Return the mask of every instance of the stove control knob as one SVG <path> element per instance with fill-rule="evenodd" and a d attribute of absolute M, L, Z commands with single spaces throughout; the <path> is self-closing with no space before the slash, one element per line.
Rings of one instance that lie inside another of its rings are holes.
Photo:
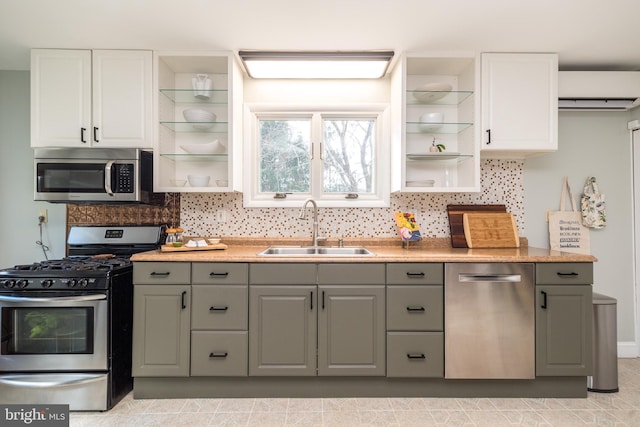
<path fill-rule="evenodd" d="M 45 288 L 49 288 L 53 285 L 54 281 L 51 279 L 45 279 L 40 282 L 42 287 Z"/>
<path fill-rule="evenodd" d="M 14 287 L 16 283 L 15 280 L 4 280 L 2 283 L 3 287 L 8 288 L 12 288 Z"/>
<path fill-rule="evenodd" d="M 28 280 L 24 279 L 20 280 L 18 280 L 17 283 L 16 283 L 19 288 L 24 288 L 28 286 Z"/>
<path fill-rule="evenodd" d="M 77 281 L 74 279 L 69 279 L 67 283 L 67 286 L 70 287 L 75 287 L 77 285 Z"/>
<path fill-rule="evenodd" d="M 88 279 L 84 278 L 86 279 L 80 279 L 78 280 L 78 284 L 79 286 L 84 288 L 85 287 L 88 285 Z"/>

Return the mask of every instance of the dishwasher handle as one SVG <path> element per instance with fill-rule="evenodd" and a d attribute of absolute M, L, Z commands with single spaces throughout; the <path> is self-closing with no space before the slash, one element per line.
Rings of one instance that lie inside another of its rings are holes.
<path fill-rule="evenodd" d="M 522 281 L 521 275 L 517 274 L 475 274 L 459 273 L 458 278 L 459 282 L 492 282 L 517 283 Z"/>

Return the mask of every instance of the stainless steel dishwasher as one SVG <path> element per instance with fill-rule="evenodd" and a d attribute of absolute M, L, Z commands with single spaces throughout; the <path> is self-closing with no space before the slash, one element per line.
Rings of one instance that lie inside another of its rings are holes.
<path fill-rule="evenodd" d="M 535 317 L 534 294 L 534 263 L 447 263 L 445 269 L 445 378 L 454 379 L 533 379 L 535 375 Z"/>

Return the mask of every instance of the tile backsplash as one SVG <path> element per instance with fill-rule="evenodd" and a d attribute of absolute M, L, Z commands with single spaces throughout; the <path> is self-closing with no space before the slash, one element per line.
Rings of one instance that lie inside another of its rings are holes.
<path fill-rule="evenodd" d="M 524 211 L 523 160 L 482 160 L 481 165 L 481 193 L 397 193 L 391 195 L 391 206 L 387 208 L 319 208 L 320 234 L 329 237 L 393 237 L 397 235 L 393 215 L 396 211 L 413 212 L 420 226 L 423 237 L 446 237 L 450 235 L 446 208 L 447 204 L 506 204 L 507 210 L 515 215 L 520 236 L 525 236 Z M 308 237 L 311 231 L 311 219 L 302 220 L 298 218 L 300 208 L 243 208 L 241 193 L 182 193 L 179 205 L 180 211 L 180 223 L 186 235 L 254 237 Z M 226 215 L 226 222 L 216 222 L 216 212 L 224 208 Z"/>
<path fill-rule="evenodd" d="M 126 204 L 103 205 L 83 204 L 67 204 L 67 228 L 75 225 L 86 226 L 137 225 L 161 225 L 178 226 L 180 219 L 180 193 L 167 193 L 165 194 L 154 194 L 152 204 L 148 205 Z"/>

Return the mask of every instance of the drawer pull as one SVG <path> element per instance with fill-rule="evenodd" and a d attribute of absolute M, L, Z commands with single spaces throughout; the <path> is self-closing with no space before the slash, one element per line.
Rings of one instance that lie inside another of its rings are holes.
<path fill-rule="evenodd" d="M 170 275 L 170 272 L 155 272 L 155 271 L 150 273 L 150 276 L 157 276 L 166 277 Z"/>
<path fill-rule="evenodd" d="M 221 307 L 211 306 L 209 309 L 209 310 L 214 312 L 217 311 L 222 311 L 226 312 L 228 310 L 228 306 Z"/>
<path fill-rule="evenodd" d="M 212 272 L 208 275 L 212 278 L 222 278 L 227 277 L 229 273 L 228 272 L 222 273 L 218 273 Z"/>
<path fill-rule="evenodd" d="M 425 308 L 423 307 L 413 307 L 409 306 L 407 307 L 406 308 L 407 312 L 425 312 Z"/>
<path fill-rule="evenodd" d="M 579 276 L 579 273 L 573 272 L 565 273 L 561 272 L 557 272 L 556 274 L 561 277 L 568 277 Z"/>
<path fill-rule="evenodd" d="M 423 272 L 407 272 L 406 275 L 411 278 L 420 278 L 425 276 L 425 273 Z"/>
<path fill-rule="evenodd" d="M 410 359 L 426 359 L 426 358 L 425 354 L 409 354 L 411 353 L 407 354 L 407 358 Z"/>
<path fill-rule="evenodd" d="M 186 298 L 187 292 L 185 291 L 183 291 L 181 295 L 181 307 L 182 309 L 186 309 L 187 308 L 186 303 Z"/>
<path fill-rule="evenodd" d="M 226 358 L 228 355 L 228 353 L 226 352 L 211 352 L 209 356 L 209 358 Z"/>

